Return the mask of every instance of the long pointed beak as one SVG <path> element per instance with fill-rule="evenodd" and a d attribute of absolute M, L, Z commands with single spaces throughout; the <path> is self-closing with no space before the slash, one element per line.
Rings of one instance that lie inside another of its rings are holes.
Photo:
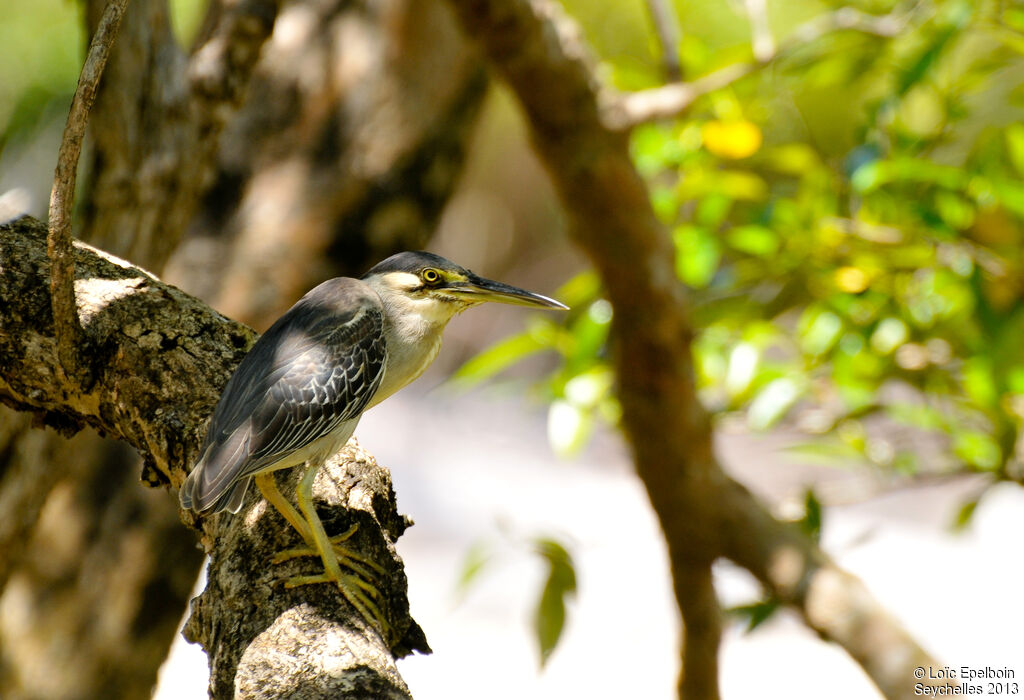
<path fill-rule="evenodd" d="M 568 310 L 567 306 L 551 298 L 509 285 L 473 275 L 467 281 L 453 283 L 446 290 L 468 301 L 477 303 L 486 301 L 540 308 Z"/>

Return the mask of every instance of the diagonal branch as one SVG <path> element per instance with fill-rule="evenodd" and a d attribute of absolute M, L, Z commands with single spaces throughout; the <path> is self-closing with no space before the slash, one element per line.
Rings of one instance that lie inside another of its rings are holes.
<path fill-rule="evenodd" d="M 660 87 L 619 96 L 609 101 L 606 107 L 606 119 L 609 126 L 616 129 L 627 129 L 639 124 L 681 116 L 700 97 L 729 86 L 755 73 L 764 67 L 828 36 L 843 31 L 854 31 L 880 37 L 894 37 L 899 35 L 909 23 L 910 15 L 895 13 L 877 16 L 847 7 L 819 16 L 799 26 L 793 33 L 777 46 L 767 32 L 766 18 L 754 21 L 763 14 L 763 0 L 748 0 L 755 29 L 754 54 L 756 60 L 728 65 L 693 81 L 670 83 Z"/>
<path fill-rule="evenodd" d="M 707 563 L 725 555 L 748 569 L 771 591 L 802 612 L 807 624 L 824 637 L 845 647 L 889 698 L 912 697 L 913 669 L 935 663 L 893 619 L 886 615 L 855 578 L 840 571 L 810 539 L 771 517 L 764 506 L 724 473 L 713 450 L 710 420 L 697 397 L 689 341 L 692 336 L 687 293 L 676 278 L 671 236 L 654 214 L 645 184 L 631 162 L 626 136 L 607 123 L 599 106 L 603 95 L 575 32 L 553 4 L 545 0 L 451 0 L 469 36 L 474 36 L 518 98 L 529 123 L 535 150 L 546 166 L 570 218 L 570 235 L 598 269 L 614 311 L 611 341 L 623 422 L 637 472 L 644 484 L 667 541 L 677 600 L 686 624 L 699 626 L 686 634 L 693 648 L 684 651 L 680 695 L 686 698 L 717 698 L 716 680 L 692 665 L 714 656 L 716 644 Z"/>
<path fill-rule="evenodd" d="M 47 240 L 47 250 L 51 263 L 51 288 L 52 310 L 61 365 L 68 375 L 81 378 L 78 357 L 82 333 L 74 298 L 74 263 L 72 249 L 72 217 L 77 169 L 89 113 L 95 98 L 97 88 L 122 19 L 128 0 L 109 0 L 91 42 L 72 102 L 59 151 L 49 209 L 49 232 Z"/>

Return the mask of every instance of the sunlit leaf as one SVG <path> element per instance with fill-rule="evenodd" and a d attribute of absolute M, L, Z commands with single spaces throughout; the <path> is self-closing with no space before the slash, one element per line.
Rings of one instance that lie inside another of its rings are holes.
<path fill-rule="evenodd" d="M 966 431 L 954 434 L 953 447 L 954 454 L 971 466 L 984 470 L 993 470 L 999 467 L 1001 463 L 1001 450 L 997 442 L 990 436 L 984 433 L 973 431 Z"/>
<path fill-rule="evenodd" d="M 580 407 L 593 408 L 609 394 L 613 384 L 614 376 L 610 367 L 602 365 L 591 369 L 574 377 L 565 384 L 564 391 L 565 397 L 573 404 Z"/>
<path fill-rule="evenodd" d="M 681 280 L 692 287 L 701 288 L 709 284 L 714 275 L 721 257 L 721 248 L 717 236 L 705 228 L 688 225 L 677 227 L 673 233 L 673 238 L 676 248 L 676 272 Z"/>
<path fill-rule="evenodd" d="M 556 399 L 549 407 L 548 412 L 547 431 L 549 443 L 556 454 L 563 457 L 568 457 L 578 453 L 587 442 L 593 430 L 593 419 L 589 411 L 566 400 Z"/>
<path fill-rule="evenodd" d="M 877 352 L 883 355 L 891 354 L 909 338 L 909 330 L 905 322 L 898 318 L 889 317 L 882 320 L 877 326 L 871 336 L 870 343 L 872 348 Z"/>
<path fill-rule="evenodd" d="M 481 540 L 472 545 L 466 553 L 456 584 L 456 592 L 459 597 L 463 597 L 489 564 L 492 557 L 490 546 Z"/>
<path fill-rule="evenodd" d="M 464 387 L 472 386 L 490 378 L 526 357 L 542 350 L 551 348 L 554 341 L 554 329 L 542 322 L 527 332 L 508 337 L 473 357 L 458 369 L 452 377 L 453 381 Z"/>
<path fill-rule="evenodd" d="M 843 323 L 839 316 L 832 311 L 816 309 L 809 311 L 801 321 L 801 345 L 806 353 L 813 356 L 821 355 L 830 350 L 840 338 L 843 328 Z"/>
<path fill-rule="evenodd" d="M 870 283 L 870 276 L 865 270 L 859 267 L 851 266 L 844 266 L 837 269 L 834 274 L 835 283 L 838 288 L 844 292 L 851 294 L 858 294 L 866 290 Z"/>
<path fill-rule="evenodd" d="M 727 374 L 725 378 L 725 386 L 730 395 L 739 396 L 748 390 L 756 375 L 760 354 L 753 344 L 744 342 L 736 345 L 729 355 Z"/>
<path fill-rule="evenodd" d="M 766 257 L 774 255 L 779 249 L 780 243 L 778 235 L 772 230 L 763 226 L 753 225 L 737 226 L 729 231 L 727 238 L 728 244 L 735 250 L 753 255 Z"/>
<path fill-rule="evenodd" d="M 803 385 L 795 378 L 783 377 L 774 380 L 758 392 L 748 408 L 747 417 L 748 423 L 752 429 L 759 430 L 767 429 L 779 421 L 795 403 L 800 397 L 803 391 Z"/>

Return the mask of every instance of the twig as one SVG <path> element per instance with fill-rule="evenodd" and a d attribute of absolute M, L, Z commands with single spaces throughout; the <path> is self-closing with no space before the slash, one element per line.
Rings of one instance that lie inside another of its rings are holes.
<path fill-rule="evenodd" d="M 662 55 L 662 64 L 666 79 L 670 81 L 678 81 L 682 79 L 681 62 L 679 52 L 680 32 L 672 6 L 665 0 L 647 0 L 647 7 L 661 47 Z"/>
<path fill-rule="evenodd" d="M 690 82 L 679 82 L 626 95 L 609 103 L 604 109 L 603 119 L 609 127 L 615 130 L 625 130 L 644 123 L 681 116 L 699 98 L 733 84 L 757 71 L 763 64 L 752 62 L 744 62 L 729 65 Z"/>
<path fill-rule="evenodd" d="M 77 313 L 74 286 L 74 263 L 71 227 L 77 168 L 89 112 L 112 45 L 118 31 L 128 0 L 109 0 L 92 39 L 69 112 L 59 151 L 49 208 L 49 227 L 47 241 L 47 251 L 51 266 L 51 303 L 60 364 L 69 376 L 79 376 L 78 350 L 83 332 Z"/>
<path fill-rule="evenodd" d="M 757 23 L 753 14 L 751 20 L 754 27 L 754 61 L 731 64 L 691 82 L 679 82 L 625 95 L 611 102 L 604 110 L 610 128 L 625 129 L 644 123 L 681 116 L 699 97 L 728 86 L 750 75 L 766 65 L 830 34 L 842 31 L 855 31 L 881 37 L 892 37 L 901 33 L 908 23 L 910 14 L 871 15 L 852 8 L 843 8 L 815 18 L 801 25 L 781 45 L 775 46 L 771 37 L 758 39 Z M 764 0 L 748 0 L 747 5 L 755 5 Z M 771 51 L 766 49 L 771 41 Z"/>

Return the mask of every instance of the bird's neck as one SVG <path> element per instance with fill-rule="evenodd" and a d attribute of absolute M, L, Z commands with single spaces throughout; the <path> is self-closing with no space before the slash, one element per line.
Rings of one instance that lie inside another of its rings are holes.
<path fill-rule="evenodd" d="M 430 314 L 408 313 L 407 309 L 404 313 L 386 313 L 384 332 L 388 355 L 383 379 L 380 387 L 374 396 L 371 405 L 375 405 L 402 388 L 420 376 L 435 359 L 440 349 L 443 331 L 451 316 L 436 317 Z"/>

